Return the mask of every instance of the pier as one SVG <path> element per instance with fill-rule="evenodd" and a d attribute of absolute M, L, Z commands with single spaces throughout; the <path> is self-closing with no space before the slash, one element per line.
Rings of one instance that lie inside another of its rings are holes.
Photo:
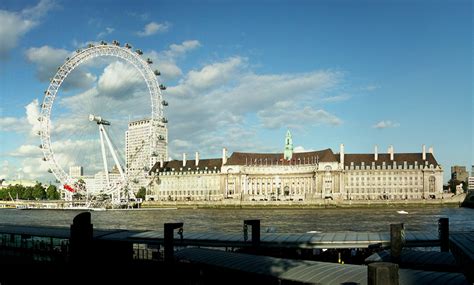
<path fill-rule="evenodd" d="M 235 233 L 201 232 L 187 232 L 184 223 L 165 223 L 162 231 L 149 231 L 94 229 L 88 211 L 77 215 L 70 227 L 41 227 L 10 225 L 0 225 L 0 264 L 38 264 L 68 267 L 86 263 L 90 265 L 106 263 L 120 269 L 129 266 L 138 270 L 142 268 L 171 274 L 183 270 L 189 274 L 179 277 L 180 283 L 193 284 L 202 278 L 207 282 L 198 284 L 217 284 L 226 273 L 238 280 L 263 280 L 265 284 L 283 284 L 288 281 L 292 284 L 340 284 L 348 281 L 357 284 L 383 284 L 371 282 L 369 270 L 378 270 L 376 264 L 388 263 L 397 265 L 396 271 L 399 284 L 468 284 L 474 280 L 469 268 L 473 268 L 473 250 L 474 232 L 449 232 L 448 219 L 439 219 L 437 232 L 405 232 L 403 224 L 390 225 L 387 232 L 363 232 L 285 233 L 261 232 L 259 220 L 243 220 L 243 228 Z M 357 254 L 371 257 L 366 259 L 356 258 Z M 331 254 L 339 259 L 330 260 Z M 432 249 L 420 251 L 420 247 Z M 351 259 L 348 253 L 355 253 Z"/>

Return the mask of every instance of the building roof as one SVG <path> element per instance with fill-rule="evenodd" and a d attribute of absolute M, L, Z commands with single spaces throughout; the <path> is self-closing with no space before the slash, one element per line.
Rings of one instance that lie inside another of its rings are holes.
<path fill-rule="evenodd" d="M 254 153 L 234 152 L 227 161 L 227 165 L 268 165 L 281 164 L 285 165 L 296 164 L 313 164 L 319 162 L 337 162 L 338 160 L 330 148 L 318 151 L 295 153 L 294 152 L 291 161 L 284 160 L 284 153 Z"/>
<path fill-rule="evenodd" d="M 390 154 L 386 153 L 379 153 L 377 161 L 375 161 L 375 156 L 373 152 L 369 154 L 345 154 L 344 159 L 344 166 L 350 166 L 352 162 L 355 165 L 361 165 L 363 161 L 365 165 L 371 165 L 373 161 L 377 165 L 381 165 L 385 162 L 386 165 L 391 165 L 394 163 L 390 159 Z M 416 161 L 418 165 L 424 165 L 425 163 L 422 158 L 422 153 L 394 153 L 394 160 L 398 165 L 402 165 L 406 161 L 408 165 L 414 165 Z M 428 165 L 433 164 L 434 167 L 438 166 L 437 162 L 432 153 L 426 153 L 426 161 L 428 161 Z M 339 153 L 337 157 L 339 161 Z"/>
<path fill-rule="evenodd" d="M 340 153 L 334 154 L 330 148 L 323 150 L 307 152 L 294 153 L 290 161 L 284 159 L 284 153 L 257 153 L 235 152 L 227 159 L 226 165 L 285 165 L 308 164 L 312 164 L 324 162 L 340 162 Z M 345 154 L 344 159 L 344 166 L 359 166 L 363 163 L 367 166 L 374 164 L 377 165 L 392 165 L 394 161 L 399 165 L 403 165 L 405 162 L 409 165 L 414 165 L 416 161 L 418 165 L 424 165 L 425 163 L 422 158 L 422 153 L 394 153 L 394 160 L 390 160 L 390 154 L 386 153 L 379 153 L 377 161 L 375 161 L 375 157 L 373 153 L 365 154 Z M 175 160 L 164 162 L 163 168 L 160 169 L 160 162 L 156 163 L 150 172 L 179 170 L 181 168 L 186 171 L 191 170 L 191 171 L 207 169 L 211 170 L 215 169 L 220 171 L 222 164 L 222 158 L 215 159 L 200 159 L 197 167 L 195 164 L 195 159 L 188 159 L 184 168 L 182 164 L 182 160 Z M 432 153 L 426 153 L 426 160 L 428 164 L 437 167 L 438 163 Z"/>
<path fill-rule="evenodd" d="M 206 166 L 208 170 L 214 170 L 212 169 L 220 170 L 222 165 L 222 159 L 200 159 L 197 167 L 195 164 L 195 159 L 187 159 L 184 168 L 182 160 L 174 160 L 163 163 L 163 168 L 160 168 L 160 163 L 158 162 L 154 165 L 150 172 L 165 172 L 174 170 L 178 172 L 181 167 L 185 171 L 192 170 L 190 171 L 201 170 L 206 170 Z"/>

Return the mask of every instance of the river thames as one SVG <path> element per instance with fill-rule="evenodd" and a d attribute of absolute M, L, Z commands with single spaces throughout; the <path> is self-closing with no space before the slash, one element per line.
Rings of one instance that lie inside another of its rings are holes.
<path fill-rule="evenodd" d="M 401 207 L 354 209 L 341 209 L 337 208 L 327 209 L 207 209 L 116 210 L 97 212 L 91 212 L 94 228 L 107 229 L 152 230 L 162 230 L 164 222 L 184 222 L 184 229 L 194 232 L 241 232 L 244 219 L 260 219 L 262 231 L 301 233 L 311 231 L 329 232 L 346 231 L 389 231 L 389 223 L 404 223 L 407 231 L 437 231 L 437 222 L 439 218 L 445 217 L 449 218 L 451 231 L 474 231 L 474 209 L 441 206 L 439 207 Z M 7 224 L 41 226 L 70 226 L 74 217 L 80 211 L 66 210 L 34 210 L 0 209 L 0 224 Z M 397 210 L 405 210 L 409 214 L 398 214 Z"/>

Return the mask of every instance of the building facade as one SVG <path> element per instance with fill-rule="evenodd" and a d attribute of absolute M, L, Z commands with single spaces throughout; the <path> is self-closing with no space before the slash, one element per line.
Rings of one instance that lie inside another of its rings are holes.
<path fill-rule="evenodd" d="M 81 166 L 70 166 L 69 169 L 69 176 L 73 178 L 79 178 L 83 176 L 84 176 L 83 169 L 83 167 Z"/>
<path fill-rule="evenodd" d="M 336 200 L 349 200 L 428 199 L 441 198 L 443 191 L 443 169 L 437 162 L 432 152 L 426 152 L 424 145 L 421 153 L 395 153 L 393 147 L 389 147 L 388 153 L 378 153 L 377 149 L 371 154 L 344 154 L 344 145 L 340 145 L 340 152 L 335 154 L 331 149 L 309 152 L 293 153 L 292 147 L 288 147 L 291 142 L 291 133 L 285 140 L 285 151 L 281 153 L 252 153 L 234 152 L 229 158 L 225 148 L 220 159 L 199 160 L 198 153 L 195 159 L 190 161 L 183 154 L 183 160 L 176 160 L 158 163 L 151 170 L 153 181 L 149 188 L 149 198 L 155 200 L 206 200 L 239 199 L 243 201 L 315 201 L 327 199 Z"/>
<path fill-rule="evenodd" d="M 168 159 L 168 131 L 165 123 L 161 122 L 154 122 L 150 119 L 143 119 L 140 120 L 129 122 L 128 129 L 125 134 L 125 145 L 126 167 L 126 172 L 129 178 L 131 191 L 137 192 L 140 187 L 146 187 L 149 183 L 148 171 L 159 161 Z"/>
<path fill-rule="evenodd" d="M 468 171 L 467 171 L 465 166 L 457 166 L 457 165 L 451 167 L 451 179 L 456 180 L 463 182 L 467 182 L 469 175 Z"/>

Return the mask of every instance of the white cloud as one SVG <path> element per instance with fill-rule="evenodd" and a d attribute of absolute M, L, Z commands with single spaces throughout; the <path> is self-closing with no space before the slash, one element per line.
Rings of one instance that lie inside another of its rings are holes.
<path fill-rule="evenodd" d="M 180 44 L 172 44 L 170 45 L 168 50 L 164 52 L 164 55 L 169 58 L 173 58 L 173 59 L 184 55 L 188 52 L 197 48 L 201 46 L 200 42 L 197 40 L 187 40 L 189 41 L 185 41 Z"/>
<path fill-rule="evenodd" d="M 390 121 L 391 120 L 384 120 L 382 121 L 381 121 L 372 126 L 374 128 L 379 129 L 392 128 L 399 127 L 400 125 L 399 123 Z"/>
<path fill-rule="evenodd" d="M 15 150 L 8 154 L 11 156 L 18 157 L 32 157 L 30 156 L 40 157 L 42 153 L 42 151 L 39 147 L 38 145 L 22 145 Z"/>
<path fill-rule="evenodd" d="M 149 55 L 164 74 L 167 68 L 173 76 L 182 76 L 177 85 L 169 87 L 164 93 L 164 97 L 171 105 L 164 111 L 169 120 L 170 156 L 180 159 L 182 152 L 188 153 L 188 157 L 196 151 L 200 151 L 202 158 L 221 154 L 222 147 L 227 147 L 229 151 L 280 151 L 269 145 L 262 145 L 258 135 L 263 128 L 272 129 L 284 127 L 301 128 L 311 128 L 318 125 L 335 126 L 342 123 L 342 119 L 326 110 L 323 105 L 329 102 L 347 100 L 350 95 L 341 95 L 340 87 L 343 82 L 343 74 L 337 71 L 319 70 L 304 73 L 260 74 L 254 72 L 251 65 L 245 57 L 235 56 L 208 64 L 199 68 L 195 68 L 184 74 L 176 62 L 201 45 L 198 41 L 186 41 L 179 44 L 171 45 L 167 50 L 160 52 L 151 51 Z M 87 121 L 87 116 L 92 113 L 102 116 L 118 127 L 115 131 L 116 136 L 122 141 L 129 114 L 132 120 L 149 116 L 151 108 L 148 91 L 139 73 L 127 63 L 120 61 L 114 61 L 106 66 L 95 82 L 96 86 L 76 93 L 70 92 L 62 93 L 56 98 L 52 120 L 51 134 L 55 152 L 64 167 L 80 159 L 87 166 L 101 165 L 89 153 L 100 158 L 100 146 L 96 143 L 89 143 L 88 148 L 84 145 L 80 145 L 78 141 L 97 139 L 97 126 Z M 13 152 L 17 159 L 26 158 L 20 155 L 34 149 L 26 146 Z M 38 51 L 31 53 L 32 60 L 38 61 L 42 58 L 49 59 Z M 74 139 L 78 132 L 86 132 L 93 136 Z M 82 158 L 77 156 L 78 150 L 83 150 L 86 155 Z M 45 47 L 44 54 L 49 54 L 50 50 Z M 67 56 L 66 50 L 61 56 Z"/>
<path fill-rule="evenodd" d="M 40 123 L 38 120 L 40 112 L 40 108 L 38 99 L 35 99 L 25 107 L 26 111 L 26 119 L 29 124 L 31 129 L 30 133 L 31 135 L 35 135 L 41 128 Z"/>
<path fill-rule="evenodd" d="M 44 46 L 37 48 L 34 47 L 27 50 L 26 53 L 27 60 L 33 63 L 37 66 L 36 74 L 38 79 L 43 82 L 48 82 L 56 73 L 59 67 L 65 62 L 67 57 L 71 56 L 72 52 L 62 49 L 56 49 L 49 46 Z M 65 80 L 61 87 L 67 90 L 73 88 L 89 88 L 96 81 L 96 77 L 91 72 L 86 72 L 84 68 L 79 67 L 70 73 L 70 75 Z"/>
<path fill-rule="evenodd" d="M 304 126 L 329 125 L 337 126 L 341 124 L 342 120 L 322 109 L 315 109 L 310 106 L 299 107 L 291 101 L 280 101 L 270 107 L 260 111 L 257 114 L 261 121 L 264 127 L 270 129 L 284 127 L 286 126 L 294 129 L 303 127 Z"/>
<path fill-rule="evenodd" d="M 380 88 L 379 86 L 375 85 L 369 85 L 360 89 L 364 91 L 370 91 L 368 92 L 374 91 Z"/>
<path fill-rule="evenodd" d="M 25 122 L 25 121 L 20 118 L 14 117 L 0 117 L 0 131 L 12 131 L 16 132 L 27 131 L 29 130 L 29 126 Z"/>
<path fill-rule="evenodd" d="M 187 53 L 201 46 L 200 42 L 196 40 L 189 40 L 183 42 L 180 44 L 174 44 L 170 45 L 168 49 L 162 52 L 157 53 L 153 51 L 146 54 L 146 56 L 152 58 L 158 68 L 161 72 L 161 77 L 167 80 L 171 80 L 175 79 L 179 77 L 183 74 L 182 70 L 178 67 L 176 61 L 183 58 Z"/>
<path fill-rule="evenodd" d="M 160 33 L 168 31 L 171 25 L 171 24 L 167 22 L 163 23 L 150 22 L 145 26 L 143 31 L 141 31 L 137 32 L 137 35 L 144 37 L 153 35 L 157 33 Z"/>
<path fill-rule="evenodd" d="M 296 146 L 295 148 L 294 146 L 293 152 L 296 153 L 311 152 L 316 150 L 313 149 L 306 149 L 302 146 Z"/>
<path fill-rule="evenodd" d="M 3 160 L 1 164 L 0 173 L 0 179 L 5 179 L 7 180 L 16 178 L 16 176 L 18 172 L 17 168 L 13 165 L 7 160 Z"/>
<path fill-rule="evenodd" d="M 339 95 L 327 97 L 321 98 L 321 100 L 322 102 L 333 103 L 345 101 L 349 100 L 352 97 L 348 94 L 341 94 L 343 95 Z"/>
<path fill-rule="evenodd" d="M 107 66 L 104 70 L 98 81 L 98 89 L 99 93 L 103 93 L 113 97 L 119 98 L 125 96 L 130 96 L 133 92 L 137 88 L 146 86 L 143 79 L 138 71 L 132 66 L 129 63 L 125 63 L 121 61 L 115 61 Z"/>
<path fill-rule="evenodd" d="M 337 126 L 342 123 L 341 119 L 325 110 L 320 105 L 326 103 L 323 98 L 330 97 L 333 89 L 338 89 L 342 80 L 342 73 L 331 71 L 315 71 L 307 73 L 291 74 L 256 74 L 251 71 L 246 59 L 239 57 L 233 57 L 222 61 L 212 63 L 199 69 L 190 71 L 176 86 L 168 88 L 165 92 L 165 96 L 170 103 L 171 112 L 167 113 L 170 123 L 170 137 L 193 143 L 193 145 L 176 147 L 170 142 L 170 154 L 175 152 L 180 156 L 181 152 L 188 152 L 193 153 L 198 149 L 203 155 L 220 153 L 220 148 L 226 146 L 229 150 L 268 151 L 276 151 L 269 146 L 259 144 L 256 134 L 261 132 L 260 128 L 292 127 L 299 128 L 309 128 L 319 125 Z M 248 120 L 247 116 L 254 117 L 259 121 Z M 291 103 L 288 98 L 292 99 L 295 103 Z"/>
<path fill-rule="evenodd" d="M 101 38 L 110 34 L 115 31 L 115 29 L 110 27 L 106 27 L 106 29 L 98 34 L 97 37 L 97 38 Z"/>
<path fill-rule="evenodd" d="M 39 115 L 39 104 L 38 99 L 35 99 L 31 102 L 25 106 L 25 111 L 26 117 L 20 117 L 22 118 L 14 117 L 0 117 L 0 130 L 5 131 L 22 132 L 26 132 L 31 134 L 29 135 L 34 135 L 38 132 L 40 127 L 38 119 Z"/>
<path fill-rule="evenodd" d="M 0 58 L 6 58 L 10 50 L 17 46 L 18 40 L 33 28 L 38 25 L 42 17 L 55 6 L 54 1 L 44 0 L 40 0 L 36 6 L 30 8 L 26 8 L 20 12 L 16 12 L 4 10 L 0 10 Z"/>

